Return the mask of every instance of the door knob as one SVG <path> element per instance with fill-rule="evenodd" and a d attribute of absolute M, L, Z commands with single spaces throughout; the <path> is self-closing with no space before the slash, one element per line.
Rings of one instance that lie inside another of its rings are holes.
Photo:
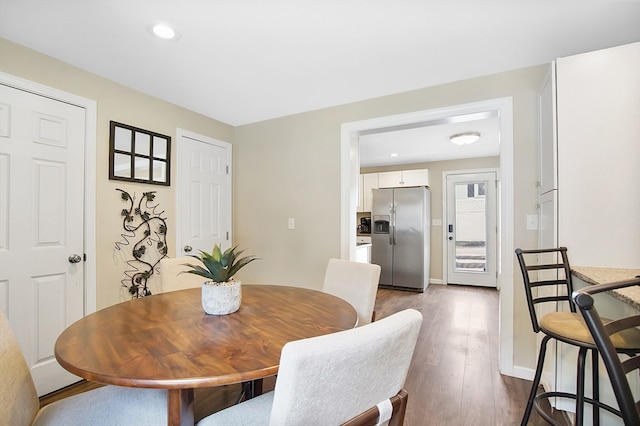
<path fill-rule="evenodd" d="M 82 257 L 80 255 L 76 254 L 73 254 L 69 256 L 68 261 L 73 264 L 78 263 L 82 261 Z"/>
<path fill-rule="evenodd" d="M 188 252 L 187 253 L 192 251 L 192 247 L 188 245 L 185 245 L 183 249 L 184 249 L 184 252 Z"/>

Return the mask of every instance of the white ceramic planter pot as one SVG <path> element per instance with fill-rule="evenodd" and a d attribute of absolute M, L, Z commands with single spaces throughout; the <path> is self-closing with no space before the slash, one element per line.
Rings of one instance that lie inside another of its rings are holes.
<path fill-rule="evenodd" d="M 223 315 L 235 312 L 239 309 L 242 297 L 241 292 L 241 281 L 234 280 L 229 282 L 221 283 L 210 281 L 203 283 L 202 288 L 202 307 L 207 314 L 216 315 Z"/>

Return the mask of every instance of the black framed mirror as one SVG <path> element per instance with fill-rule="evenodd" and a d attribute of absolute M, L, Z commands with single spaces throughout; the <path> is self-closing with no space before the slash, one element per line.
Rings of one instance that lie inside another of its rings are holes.
<path fill-rule="evenodd" d="M 170 169 L 171 137 L 110 120 L 110 136 L 109 179 L 170 186 Z"/>

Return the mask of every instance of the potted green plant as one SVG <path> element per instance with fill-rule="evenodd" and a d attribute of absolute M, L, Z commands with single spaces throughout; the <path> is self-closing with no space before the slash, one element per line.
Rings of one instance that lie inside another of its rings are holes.
<path fill-rule="evenodd" d="M 200 250 L 200 255 L 189 255 L 200 260 L 203 265 L 190 264 L 186 265 L 191 269 L 184 272 L 201 276 L 205 278 L 202 288 L 202 306 L 206 313 L 216 315 L 222 315 L 232 313 L 239 309 L 241 301 L 241 282 L 233 277 L 239 270 L 257 258 L 253 256 L 239 257 L 244 252 L 236 246 L 231 247 L 224 251 L 216 244 L 211 253 Z"/>

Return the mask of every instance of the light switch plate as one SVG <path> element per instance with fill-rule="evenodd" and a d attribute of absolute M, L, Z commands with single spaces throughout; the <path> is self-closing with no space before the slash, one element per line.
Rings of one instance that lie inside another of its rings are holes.
<path fill-rule="evenodd" d="M 292 230 L 295 229 L 295 219 L 293 218 L 289 218 L 288 221 L 288 229 Z"/>
<path fill-rule="evenodd" d="M 526 220 L 526 229 L 529 230 L 538 230 L 538 216 L 536 215 L 527 215 Z"/>

